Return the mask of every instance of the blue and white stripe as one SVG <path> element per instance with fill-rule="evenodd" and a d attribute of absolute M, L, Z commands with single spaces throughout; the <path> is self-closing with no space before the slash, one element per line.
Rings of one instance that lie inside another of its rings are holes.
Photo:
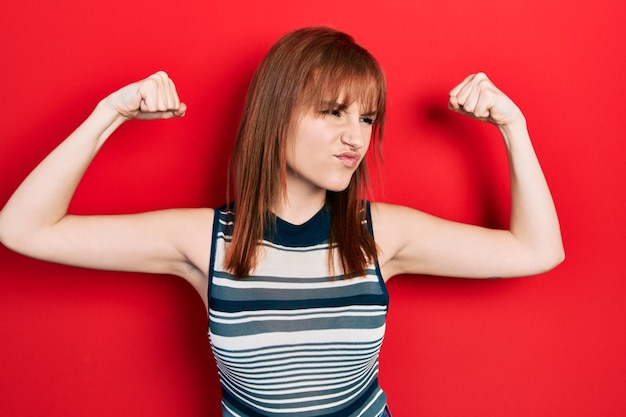
<path fill-rule="evenodd" d="M 345 279 L 340 276 L 328 277 L 328 241 L 320 241 L 320 229 L 326 237 L 330 226 L 330 213 L 325 208 L 307 223 L 298 227 L 278 220 L 275 236 L 263 240 L 261 261 L 251 276 L 237 280 L 223 269 L 223 260 L 232 225 L 227 223 L 225 210 L 217 210 L 213 234 L 213 247 L 209 293 L 209 335 L 222 387 L 223 417 L 289 416 L 308 417 L 326 416 L 357 417 L 378 417 L 384 409 L 387 398 L 378 384 L 378 358 L 384 335 L 388 296 L 377 265 L 372 265 L 364 277 Z M 336 263 L 335 270 L 340 271 L 340 266 Z"/>

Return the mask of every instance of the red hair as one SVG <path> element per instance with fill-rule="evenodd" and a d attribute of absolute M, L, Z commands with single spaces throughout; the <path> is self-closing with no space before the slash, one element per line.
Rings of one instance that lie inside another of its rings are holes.
<path fill-rule="evenodd" d="M 381 67 L 370 53 L 354 42 L 350 35 L 328 28 L 305 28 L 288 33 L 272 47 L 259 66 L 250 85 L 231 160 L 236 218 L 225 260 L 225 267 L 238 278 L 248 276 L 258 262 L 258 245 L 265 229 L 275 224 L 275 217 L 271 210 L 278 197 L 286 198 L 286 141 L 291 120 L 301 109 L 322 108 L 325 102 L 338 102 L 340 97 L 343 104 L 349 105 L 355 101 L 376 114 L 371 137 L 380 146 L 384 122 L 386 97 L 386 83 Z M 338 250 L 344 275 L 363 275 L 368 264 L 377 259 L 377 249 L 373 238 L 363 223 L 366 217 L 364 200 L 367 185 L 367 167 L 364 159 L 346 189 L 339 192 L 327 191 L 327 204 L 333 214 L 329 243 Z M 329 265 L 333 265 L 331 251 Z"/>

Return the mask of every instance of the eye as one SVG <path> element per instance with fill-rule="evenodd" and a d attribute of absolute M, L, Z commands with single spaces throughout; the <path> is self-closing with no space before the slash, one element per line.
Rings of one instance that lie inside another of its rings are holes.
<path fill-rule="evenodd" d="M 360 120 L 361 122 L 366 124 L 369 125 L 373 125 L 375 120 L 373 118 L 369 117 L 361 117 Z"/>
<path fill-rule="evenodd" d="M 328 109 L 321 111 L 322 114 L 327 115 L 331 115 L 337 117 L 341 117 L 342 113 L 340 109 L 334 108 L 336 109 Z"/>

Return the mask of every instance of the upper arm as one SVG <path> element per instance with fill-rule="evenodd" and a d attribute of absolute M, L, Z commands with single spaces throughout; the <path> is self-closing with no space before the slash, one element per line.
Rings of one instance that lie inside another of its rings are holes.
<path fill-rule="evenodd" d="M 372 205 L 372 219 L 376 241 L 381 251 L 379 261 L 383 275 L 386 279 L 398 274 L 420 274 L 474 278 L 507 277 L 537 274 L 549 268 L 544 268 L 536 254 L 520 243 L 509 230 L 496 230 L 442 219 L 410 208 L 387 204 L 377 203 Z"/>
<path fill-rule="evenodd" d="M 83 216 L 67 215 L 54 225 L 29 233 L 24 233 L 7 244 L 13 249 L 28 256 L 48 261 L 82 267 L 97 269 L 154 273 L 165 273 L 181 276 L 189 280 L 200 272 L 207 276 L 210 252 L 213 211 L 209 209 L 173 209 L 145 213 L 122 215 Z"/>

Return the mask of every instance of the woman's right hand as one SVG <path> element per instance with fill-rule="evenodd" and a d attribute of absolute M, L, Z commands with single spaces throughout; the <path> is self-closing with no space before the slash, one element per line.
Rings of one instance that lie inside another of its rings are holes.
<path fill-rule="evenodd" d="M 186 105 L 180 101 L 175 85 L 166 72 L 162 71 L 158 71 L 145 79 L 126 86 L 108 96 L 103 102 L 111 107 L 121 116 L 127 120 L 133 119 L 146 120 L 165 119 L 184 116 L 187 109 Z"/>

